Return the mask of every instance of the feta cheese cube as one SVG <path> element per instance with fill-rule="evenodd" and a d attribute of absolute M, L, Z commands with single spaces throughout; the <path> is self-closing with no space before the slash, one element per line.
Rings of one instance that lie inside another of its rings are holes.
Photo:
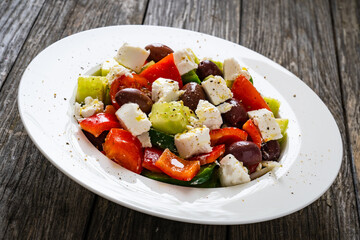
<path fill-rule="evenodd" d="M 204 153 L 208 153 L 212 151 L 212 147 L 210 145 L 210 136 L 209 132 L 210 132 L 209 128 L 205 127 L 201 127 L 203 128 L 194 128 L 184 133 L 180 133 L 175 135 L 175 145 L 179 153 L 180 157 L 184 158 L 188 158 L 192 156 Z"/>
<path fill-rule="evenodd" d="M 81 108 L 80 106 L 80 115 L 85 118 L 89 117 L 97 113 L 102 112 L 103 112 L 104 106 L 103 102 L 98 100 L 99 99 L 93 99 L 93 98 L 89 96 L 84 99 L 85 103 Z"/>
<path fill-rule="evenodd" d="M 240 65 L 236 59 L 234 58 L 224 59 L 223 72 L 224 70 L 224 79 L 227 81 L 234 81 L 238 76 L 242 75 L 246 77 L 249 80 L 251 76 L 250 75 L 246 68 L 240 66 Z"/>
<path fill-rule="evenodd" d="M 219 175 L 221 184 L 223 187 L 232 186 L 248 182 L 251 180 L 246 167 L 244 167 L 242 162 L 238 161 L 232 154 L 227 154 L 220 162 Z"/>
<path fill-rule="evenodd" d="M 233 96 L 233 94 L 229 88 L 228 88 L 224 79 L 220 76 L 213 76 L 215 77 L 211 77 L 205 81 L 202 82 L 202 86 L 208 98 L 212 104 L 217 105 L 229 99 Z"/>
<path fill-rule="evenodd" d="M 196 109 L 195 112 L 201 123 L 211 129 L 219 129 L 223 122 L 220 111 L 213 105 L 209 102 L 205 100 L 200 100 Z"/>
<path fill-rule="evenodd" d="M 119 63 L 113 58 L 111 58 L 107 60 L 102 63 L 101 68 L 101 72 L 102 76 L 106 76 L 110 71 L 112 67 L 117 66 L 119 66 Z"/>
<path fill-rule="evenodd" d="M 77 120 L 81 119 L 82 118 L 80 112 L 81 106 L 82 105 L 77 102 L 75 102 L 74 111 L 74 115 Z"/>
<path fill-rule="evenodd" d="M 152 87 L 152 100 L 155 102 L 159 101 L 160 102 L 169 102 L 178 100 L 179 96 L 183 93 L 183 91 L 179 91 L 179 86 L 178 82 L 174 81 L 174 80 L 162 78 L 158 78 L 157 80 L 153 82 Z"/>
<path fill-rule="evenodd" d="M 123 75 L 125 75 L 129 77 L 132 77 L 132 75 L 129 69 L 128 69 L 123 66 L 119 65 L 115 65 L 111 67 L 108 74 L 107 73 L 106 78 L 108 79 L 108 83 L 110 87 L 112 83 L 115 79 L 116 79 L 122 76 Z"/>
<path fill-rule="evenodd" d="M 144 132 L 146 133 L 142 133 L 142 134 L 137 136 L 137 137 L 141 143 L 143 148 L 150 147 L 148 148 L 152 147 L 151 140 L 149 134 L 149 132 Z"/>
<path fill-rule="evenodd" d="M 115 55 L 115 60 L 126 67 L 127 67 L 133 70 L 138 73 L 141 71 L 141 68 L 144 64 L 150 53 L 150 51 L 148 51 L 142 48 L 128 45 L 126 42 L 118 51 L 116 57 Z"/>
<path fill-rule="evenodd" d="M 193 53 L 190 49 L 182 49 L 184 50 L 177 51 L 173 54 L 174 58 L 175 65 L 176 65 L 180 75 L 183 75 L 194 69 L 197 69 L 198 66 L 195 61 L 195 57 Z"/>
<path fill-rule="evenodd" d="M 258 127 L 265 142 L 272 140 L 281 139 L 282 137 L 281 131 L 279 126 L 274 117 L 273 113 L 267 109 L 263 108 L 258 110 L 250 111 L 248 113 L 249 118 L 253 120 L 254 124 Z"/>
<path fill-rule="evenodd" d="M 217 108 L 221 114 L 223 114 L 231 110 L 231 109 L 233 105 L 227 102 L 225 102 L 217 106 Z"/>
<path fill-rule="evenodd" d="M 122 127 L 129 131 L 135 136 L 141 135 L 142 133 L 147 132 L 150 130 L 151 124 L 145 113 L 141 111 L 138 104 L 134 103 L 128 103 L 123 105 L 116 111 L 116 115 L 119 120 Z"/>

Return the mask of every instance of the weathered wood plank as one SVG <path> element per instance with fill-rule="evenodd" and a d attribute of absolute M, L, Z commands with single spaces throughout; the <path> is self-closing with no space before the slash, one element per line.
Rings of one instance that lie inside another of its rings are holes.
<path fill-rule="evenodd" d="M 80 238 L 86 235 L 88 221 L 91 216 L 95 195 L 81 187 L 62 174 L 48 162 L 36 148 L 26 134 L 20 120 L 16 106 L 17 87 L 22 74 L 27 64 L 42 50 L 55 41 L 70 34 L 86 29 L 107 25 L 135 23 L 141 24 L 143 14 L 146 5 L 144 1 L 110 1 L 105 5 L 100 1 L 55 1 L 45 3 L 15 64 L 7 78 L 0 95 L 0 127 L 1 131 L 0 154 L 0 190 L 1 194 L 0 203 L 0 238 L 16 239 L 21 238 L 39 239 L 44 238 L 62 238 L 67 239 Z"/>
<path fill-rule="evenodd" d="M 226 226 L 220 226 L 198 225 L 175 222 L 154 217 L 133 211 L 109 202 L 100 198 L 94 210 L 93 216 L 90 227 L 88 237 L 92 239 L 106 238 L 133 239 L 226 239 Z M 208 1 L 204 0 L 200 1 L 175 1 L 177 0 L 169 1 L 163 0 L 155 1 L 151 0 L 149 4 L 147 13 L 144 24 L 169 26 L 189 29 L 211 34 L 237 42 L 239 38 L 239 25 L 240 1 Z"/>
<path fill-rule="evenodd" d="M 343 102 L 345 107 L 347 130 L 349 134 L 348 149 L 349 157 L 352 161 L 354 173 L 354 181 L 356 182 L 356 186 L 358 214 L 360 215 L 360 79 L 360 48 L 360 5 L 359 1 L 334 1 L 336 0 L 330 2 L 335 26 L 334 31 L 336 39 L 337 55 L 342 88 Z"/>
<path fill-rule="evenodd" d="M 303 1 L 299 2 L 274 0 L 272 1 L 243 1 L 243 12 L 242 19 L 241 44 L 257 51 L 286 67 L 306 82 L 322 99 L 327 105 L 338 123 L 344 143 L 344 149 L 347 146 L 339 81 L 329 5 L 327 1 Z M 266 232 L 266 239 L 356 239 L 359 235 L 359 217 L 356 210 L 350 161 L 346 150 L 345 151 L 342 168 L 333 186 L 318 201 L 301 211 L 283 218 L 264 223 L 250 225 L 231 227 L 229 235 L 233 238 L 238 238 L 250 236 L 255 239 L 263 239 Z"/>
<path fill-rule="evenodd" d="M 95 195 L 76 184 L 49 163 L 37 149 L 26 134 L 17 110 L 17 86 L 25 68 L 36 55 L 47 46 L 61 37 L 64 27 L 67 23 L 75 5 L 75 1 L 53 1 L 45 3 L 14 65 L 6 79 L 0 94 L 0 135 L 0 213 L 0 238 L 9 239 L 39 239 L 46 238 L 53 239 L 60 238 L 66 239 L 81 238 L 83 234 L 93 201 Z"/>
<path fill-rule="evenodd" d="M 43 6 L 44 0 L 38 0 L 24 1 L 14 0 L 12 1 L 0 1 L 0 72 L 0 89 L 8 74 L 15 61 L 18 54 L 31 29 L 35 20 L 38 15 L 41 8 Z"/>

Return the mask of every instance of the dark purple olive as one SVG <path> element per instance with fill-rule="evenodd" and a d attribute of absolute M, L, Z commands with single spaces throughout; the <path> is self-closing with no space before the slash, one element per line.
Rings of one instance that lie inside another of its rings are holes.
<path fill-rule="evenodd" d="M 134 103 L 138 104 L 141 110 L 145 113 L 149 113 L 151 110 L 153 102 L 152 101 L 146 94 L 139 90 L 134 88 L 126 88 L 121 90 L 116 93 L 115 98 L 116 102 L 121 106 L 124 104 L 129 103 Z"/>
<path fill-rule="evenodd" d="M 262 159 L 266 161 L 276 161 L 279 159 L 281 151 L 280 146 L 280 145 L 277 140 L 272 140 L 262 144 L 261 149 L 262 155 Z"/>
<path fill-rule="evenodd" d="M 261 152 L 259 148 L 255 143 L 247 141 L 239 141 L 231 144 L 227 149 L 227 154 L 232 154 L 239 161 L 243 162 L 243 164 L 247 167 L 258 163 L 261 162 L 262 158 Z"/>
<path fill-rule="evenodd" d="M 84 130 L 83 131 L 84 134 L 90 142 L 100 151 L 104 150 L 102 145 L 105 141 L 105 139 L 109 131 L 105 131 L 101 133 L 98 137 L 96 137 L 92 134 Z"/>
<path fill-rule="evenodd" d="M 232 98 L 226 101 L 226 102 L 230 103 L 232 106 L 231 110 L 223 114 L 222 115 L 225 122 L 232 126 L 240 127 L 241 128 L 244 123 L 248 120 L 247 112 L 245 108 L 241 102 L 234 98 Z"/>
<path fill-rule="evenodd" d="M 221 71 L 217 65 L 211 61 L 207 60 L 203 60 L 205 61 L 200 62 L 196 71 L 196 73 L 200 79 L 201 80 L 205 79 L 206 77 L 210 75 L 214 75 L 223 76 L 223 75 Z"/>
<path fill-rule="evenodd" d="M 150 54 L 147 59 L 147 61 L 153 61 L 157 62 L 159 61 L 171 53 L 173 53 L 173 50 L 167 46 L 159 43 L 153 43 L 155 44 L 150 44 L 145 47 L 146 50 L 150 50 Z"/>
<path fill-rule="evenodd" d="M 185 106 L 189 107 L 191 110 L 195 111 L 200 100 L 205 100 L 206 98 L 205 94 L 201 86 L 198 84 L 194 82 L 190 82 L 183 86 L 182 90 L 186 91 L 180 96 L 180 100 L 182 100 Z"/>

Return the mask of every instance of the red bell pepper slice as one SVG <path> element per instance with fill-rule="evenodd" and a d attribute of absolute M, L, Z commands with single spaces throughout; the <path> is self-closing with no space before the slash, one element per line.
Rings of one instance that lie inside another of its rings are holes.
<path fill-rule="evenodd" d="M 221 144 L 225 144 L 228 145 L 234 142 L 247 140 L 247 138 L 248 134 L 244 131 L 238 128 L 234 127 L 226 127 L 228 128 L 216 129 L 210 131 L 210 135 L 211 145 L 213 146 Z"/>
<path fill-rule="evenodd" d="M 116 79 L 111 83 L 110 92 L 110 96 L 112 104 L 115 108 L 116 109 L 120 108 L 115 99 L 116 93 L 122 89 L 127 88 L 135 88 L 140 90 L 146 94 L 149 95 L 151 92 L 151 83 L 145 78 L 141 76 L 136 74 L 132 74 L 132 78 L 131 76 L 123 75 Z"/>
<path fill-rule="evenodd" d="M 224 145 L 220 145 L 213 147 L 213 150 L 209 153 L 203 154 L 193 157 L 187 160 L 194 161 L 200 161 L 200 165 L 203 165 L 208 164 L 214 162 L 221 156 L 225 153 L 225 145 L 223 144 Z"/>
<path fill-rule="evenodd" d="M 96 137 L 97 137 L 104 131 L 109 130 L 112 128 L 120 128 L 121 126 L 117 118 L 114 114 L 104 113 L 99 113 L 92 116 L 79 121 L 79 123 L 82 129 L 90 133 Z"/>
<path fill-rule="evenodd" d="M 265 100 L 262 97 L 255 87 L 251 84 L 252 83 L 243 76 L 241 74 L 240 76 L 236 78 L 231 89 L 233 93 L 233 97 L 241 101 L 245 107 L 247 111 L 256 110 L 260 109 L 265 108 L 271 111 Z"/>
<path fill-rule="evenodd" d="M 158 62 L 153 65 L 150 66 L 140 73 L 140 76 L 144 77 L 150 81 L 151 83 L 161 77 L 164 78 L 171 79 L 178 82 L 179 86 L 180 90 L 181 89 L 183 85 L 182 81 L 181 76 L 175 64 L 173 54 L 169 54 Z"/>
<path fill-rule="evenodd" d="M 248 134 L 251 138 L 254 143 L 261 149 L 261 147 L 262 139 L 261 134 L 259 130 L 256 125 L 255 125 L 251 119 L 250 119 L 243 125 L 242 129 L 248 133 Z"/>
<path fill-rule="evenodd" d="M 156 148 L 145 148 L 144 151 L 144 159 L 142 165 L 145 168 L 153 172 L 157 172 L 161 173 L 162 172 L 157 166 L 156 168 L 155 162 L 159 159 L 163 152 L 164 151 Z"/>
<path fill-rule="evenodd" d="M 183 181 L 190 181 L 192 178 L 196 176 L 200 169 L 200 162 L 198 161 L 189 161 L 182 159 L 174 154 L 168 149 L 166 149 L 155 163 L 156 166 L 169 176 L 175 179 Z"/>
<path fill-rule="evenodd" d="M 128 131 L 122 129 L 116 128 L 112 128 L 108 134 L 103 145 L 103 149 L 107 157 L 113 160 L 117 163 L 131 171 L 140 174 L 142 170 L 142 163 L 143 159 L 142 146 L 139 140 L 135 137 Z"/>

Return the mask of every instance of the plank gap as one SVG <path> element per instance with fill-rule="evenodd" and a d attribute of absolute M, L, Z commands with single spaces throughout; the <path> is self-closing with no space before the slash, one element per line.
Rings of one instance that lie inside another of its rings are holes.
<path fill-rule="evenodd" d="M 354 156 L 352 155 L 353 151 L 350 136 L 350 131 L 349 131 L 347 110 L 345 106 L 345 102 L 344 91 L 343 87 L 344 81 L 342 74 L 340 65 L 340 61 L 337 38 L 336 36 L 335 21 L 333 5 L 331 0 L 327 0 L 329 1 L 329 8 L 331 20 L 332 27 L 333 39 L 335 47 L 335 52 L 337 69 L 339 77 L 340 88 L 341 104 L 343 110 L 345 123 L 344 125 L 345 129 L 345 133 L 346 139 L 342 139 L 345 141 L 343 152 L 343 154 L 347 154 L 350 160 L 352 176 L 354 188 L 355 196 L 356 196 L 355 201 L 358 216 L 360 219 L 360 206 L 359 191 L 357 187 L 357 176 Z"/>
<path fill-rule="evenodd" d="M 95 196 L 92 202 L 90 210 L 89 209 L 89 214 L 87 218 L 85 226 L 83 235 L 83 239 L 88 239 L 89 235 L 89 231 L 91 224 L 93 217 L 92 219 L 94 212 L 94 210 L 99 200 L 98 201 L 99 197 L 100 196 L 96 195 Z"/>
<path fill-rule="evenodd" d="M 142 21 L 141 24 L 144 25 L 146 17 L 148 10 L 149 4 L 151 0 L 148 0 L 145 6 L 145 8 Z"/>

